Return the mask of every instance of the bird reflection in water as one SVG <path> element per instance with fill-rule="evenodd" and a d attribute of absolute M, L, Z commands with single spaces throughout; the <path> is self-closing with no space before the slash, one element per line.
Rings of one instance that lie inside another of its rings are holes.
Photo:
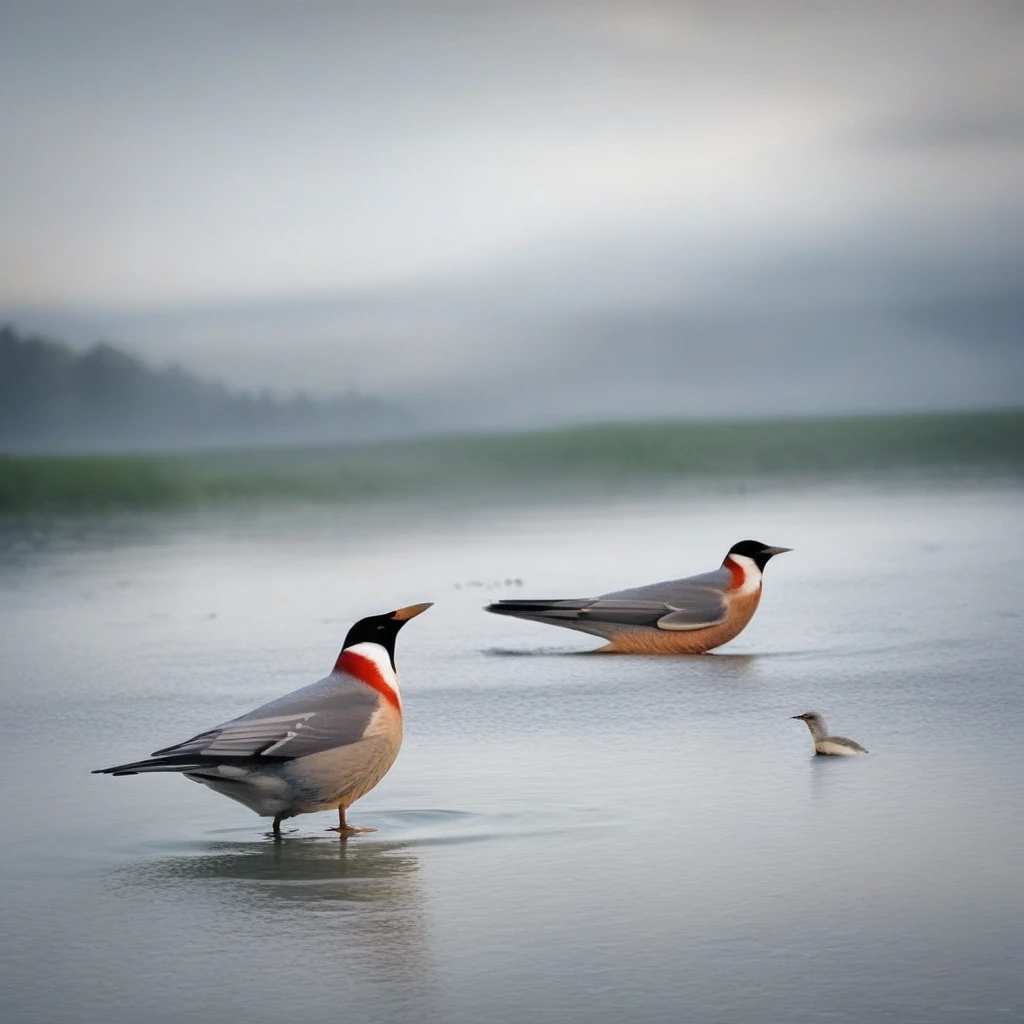
<path fill-rule="evenodd" d="M 243 843 L 214 841 L 195 845 L 193 852 L 161 857 L 117 869 L 114 885 L 120 897 L 152 899 L 154 894 L 172 901 L 193 918 L 214 914 L 213 930 L 225 933 L 272 936 L 275 948 L 306 964 L 319 960 L 328 971 L 339 962 L 346 964 L 344 987 L 354 983 L 387 989 L 388 1003 L 414 1003 L 420 1020 L 433 1019 L 432 1006 L 436 1005 L 435 972 L 429 948 L 425 900 L 419 877 L 420 863 L 410 843 L 344 842 L 292 837 L 285 842 Z"/>

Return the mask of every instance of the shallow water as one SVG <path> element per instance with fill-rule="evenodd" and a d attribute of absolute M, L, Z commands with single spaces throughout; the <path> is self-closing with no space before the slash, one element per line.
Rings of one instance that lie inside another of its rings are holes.
<path fill-rule="evenodd" d="M 15 1022 L 417 1022 L 960 1022 L 1024 1020 L 1022 957 L 1024 769 L 1020 579 L 1024 573 L 1024 489 L 952 483 L 891 490 L 864 485 L 657 496 L 484 510 L 381 507 L 85 521 L 0 531 L 0 618 L 3 798 L 0 1016 Z M 380 831 L 345 843 L 327 831 L 329 814 L 296 818 L 279 844 L 250 811 L 177 777 L 96 778 L 88 770 L 140 756 L 323 675 L 353 618 L 423 599 L 438 603 L 399 637 L 408 734 L 395 769 L 349 816 Z M 579 595 L 713 568 L 730 543 L 746 535 L 797 549 L 768 566 L 763 603 L 751 626 L 719 655 L 694 659 L 588 656 L 596 638 L 482 614 L 479 605 L 500 596 Z M 806 727 L 788 717 L 811 708 L 873 752 L 864 759 L 813 759 Z"/>

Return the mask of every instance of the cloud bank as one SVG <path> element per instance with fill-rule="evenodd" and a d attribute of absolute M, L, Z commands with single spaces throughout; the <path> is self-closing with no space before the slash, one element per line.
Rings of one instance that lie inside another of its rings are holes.
<path fill-rule="evenodd" d="M 1024 21 L 1019 4 L 923 2 L 847 5 L 795 2 L 596 3 L 7 4 L 0 15 L 0 125 L 11 156 L 0 164 L 0 316 L 80 342 L 106 337 L 157 361 L 175 360 L 238 385 L 332 393 L 355 386 L 401 399 L 438 425 L 521 425 L 579 419 L 1020 405 L 1024 397 Z"/>

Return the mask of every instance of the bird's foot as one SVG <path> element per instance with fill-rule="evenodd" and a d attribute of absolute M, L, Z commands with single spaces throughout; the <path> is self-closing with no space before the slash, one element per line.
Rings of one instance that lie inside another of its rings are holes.
<path fill-rule="evenodd" d="M 357 834 L 366 833 L 372 833 L 378 831 L 375 827 L 358 827 L 346 825 L 344 826 L 336 826 L 326 829 L 329 831 L 333 831 L 344 837 Z"/>

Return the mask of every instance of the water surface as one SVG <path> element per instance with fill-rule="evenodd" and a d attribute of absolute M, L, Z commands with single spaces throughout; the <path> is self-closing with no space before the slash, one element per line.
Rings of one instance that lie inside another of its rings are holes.
<path fill-rule="evenodd" d="M 4 1020 L 47 1024 L 318 1021 L 443 1022 L 962 1022 L 1024 1020 L 1021 950 L 1024 778 L 1020 580 L 1024 574 L 1024 492 L 1014 483 L 892 485 L 863 484 L 682 491 L 484 509 L 391 505 L 100 519 L 4 527 L 0 595 L 3 804 L 0 1010 Z M 349 816 L 379 832 L 344 843 L 328 831 L 329 814 L 296 818 L 277 844 L 252 812 L 177 777 L 91 777 L 89 770 L 143 755 L 323 675 L 353 619 L 424 599 L 438 604 L 401 633 L 398 654 L 407 714 L 407 739 L 394 770 Z M 580 595 L 713 568 L 731 542 L 748 536 L 797 549 L 768 566 L 764 601 L 750 628 L 718 655 L 688 659 L 589 656 L 595 638 L 482 614 L 479 606 L 499 596 Z M 864 759 L 813 759 L 806 727 L 788 717 L 812 708 L 873 752 Z"/>

